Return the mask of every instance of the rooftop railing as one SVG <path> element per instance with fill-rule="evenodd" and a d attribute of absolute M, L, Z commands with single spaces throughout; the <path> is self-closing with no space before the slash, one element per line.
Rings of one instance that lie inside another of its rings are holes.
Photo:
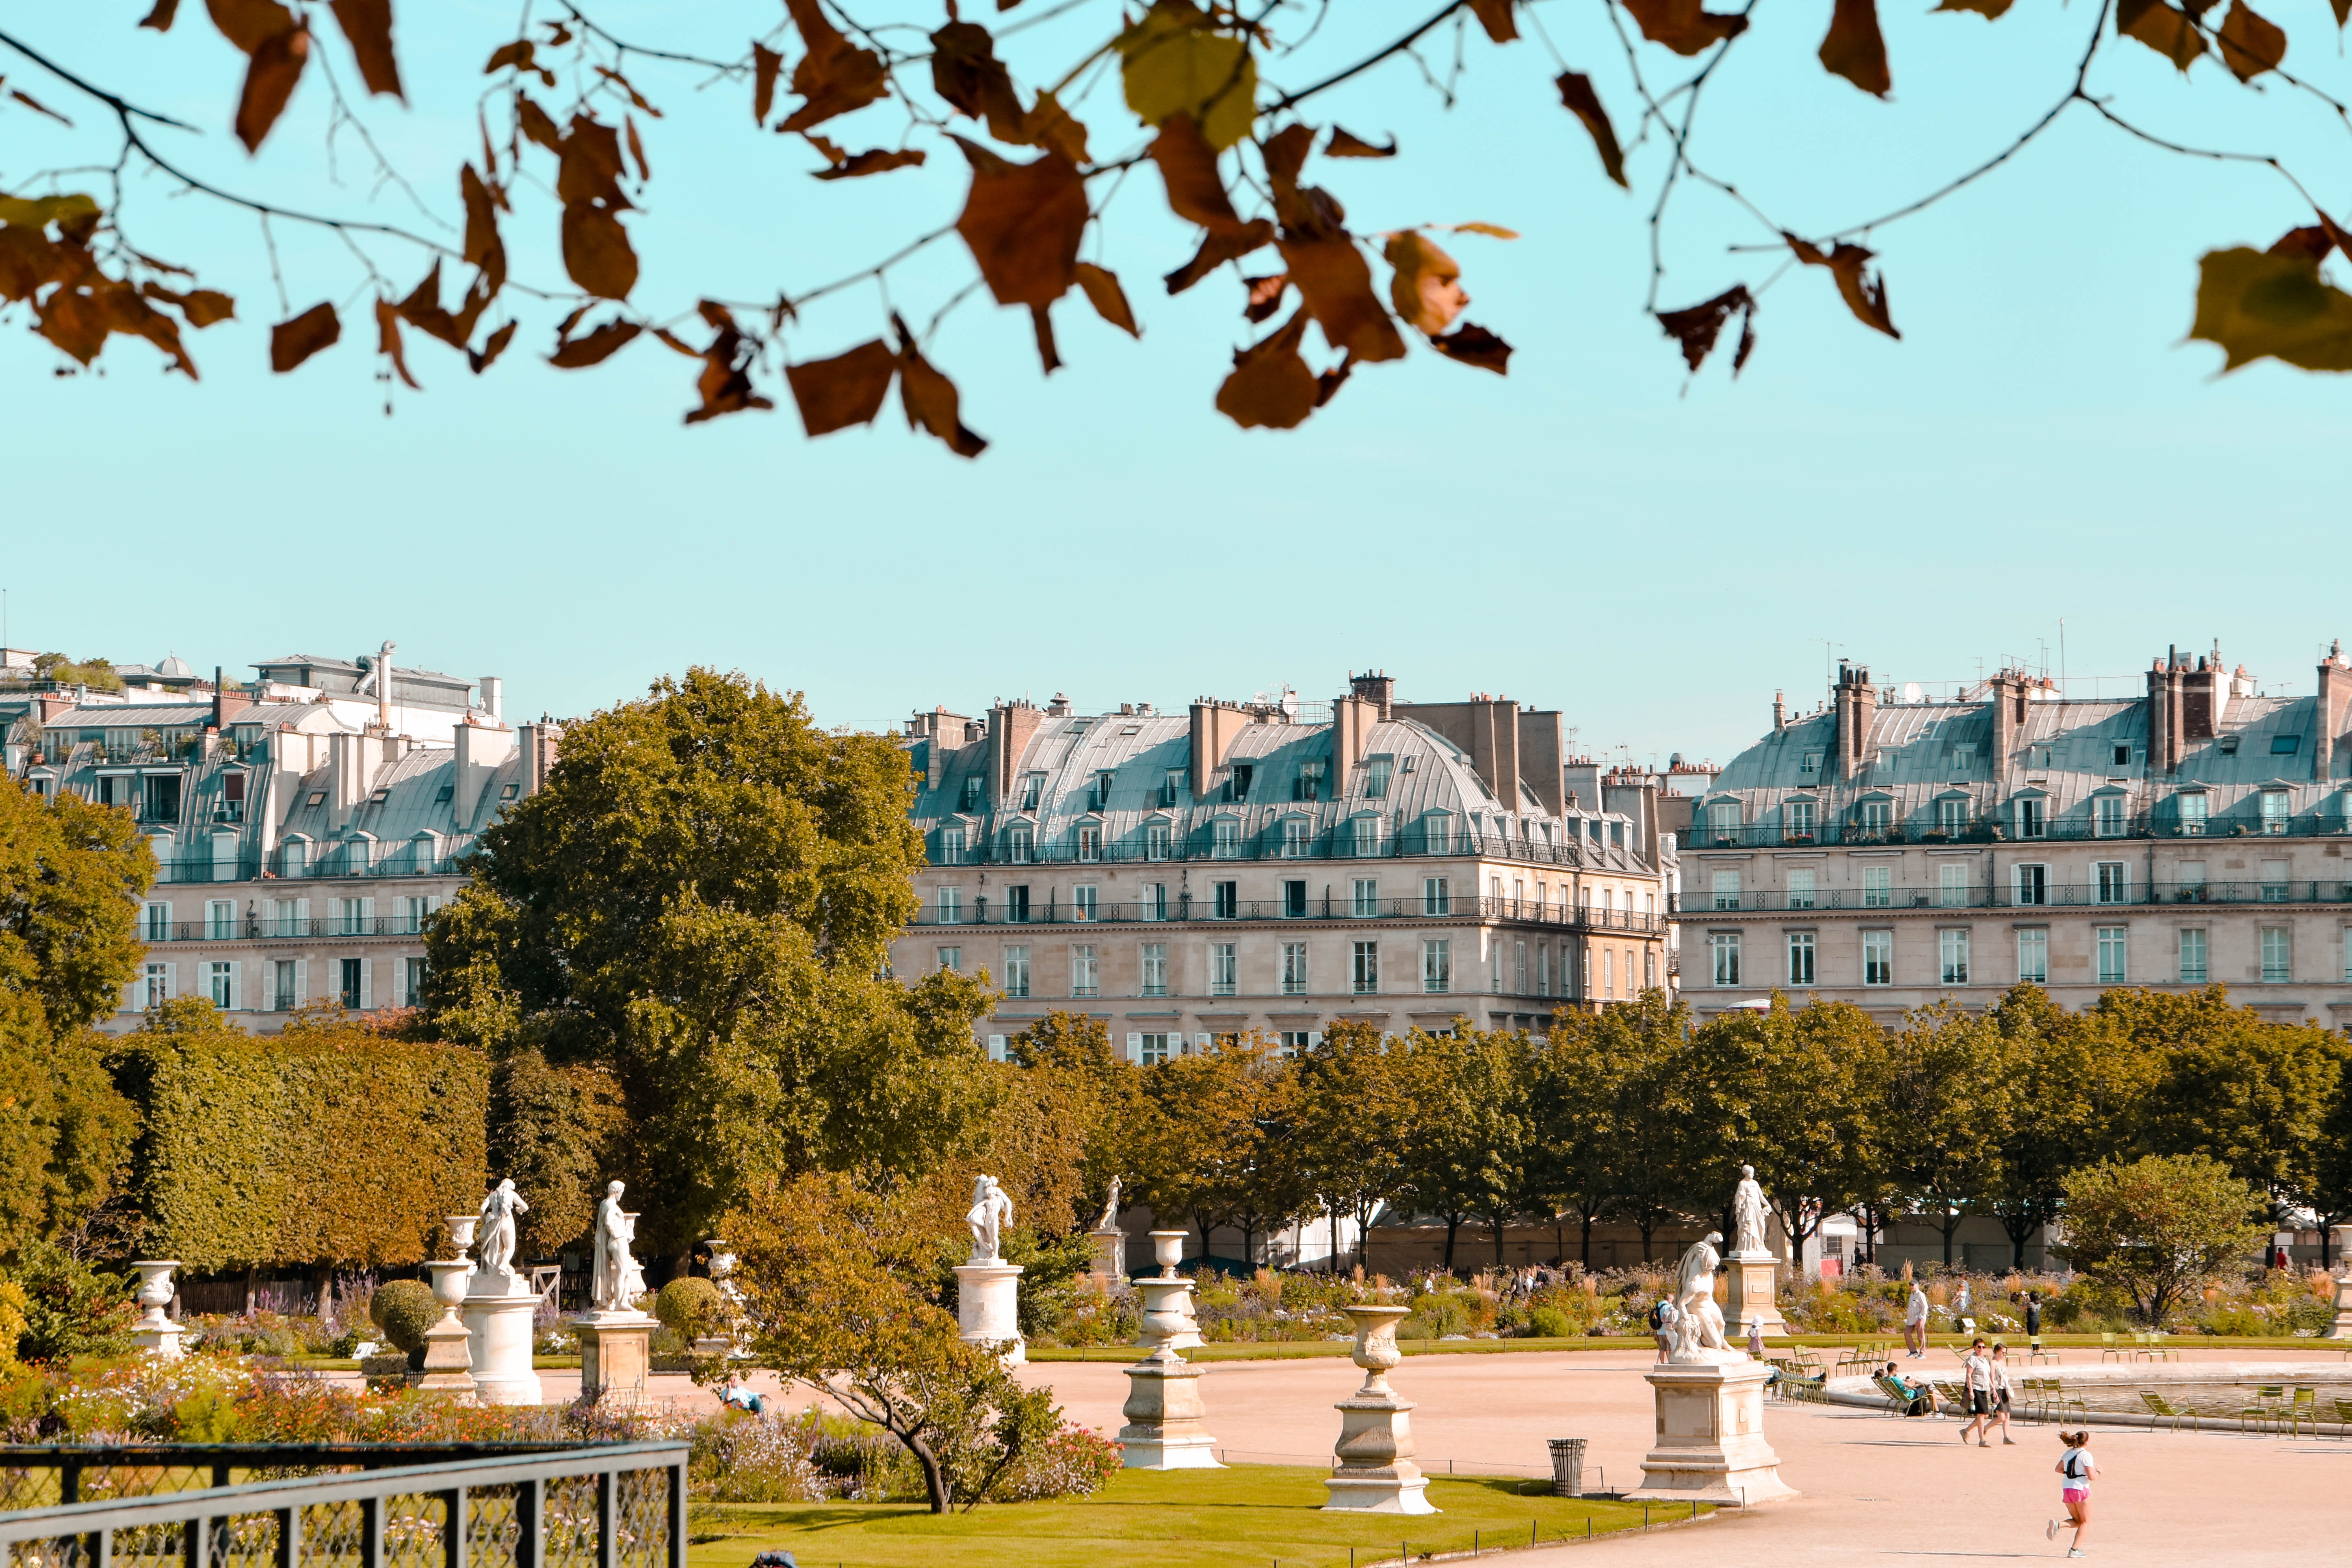
<path fill-rule="evenodd" d="M 925 929 L 977 926 L 1086 926 L 1181 923 L 1304 921 L 1353 923 L 1389 921 L 1501 921 L 1583 931 L 1615 931 L 1655 934 L 1664 931 L 1668 918 L 1629 910 L 1582 908 L 1504 898 L 1457 896 L 1359 900 L 1339 892 L 1296 899 L 1221 900 L 1172 894 L 1165 900 L 1079 905 L 1054 898 L 1024 905 L 983 898 L 959 907 L 951 917 L 934 903 L 926 906 L 910 924 Z"/>
<path fill-rule="evenodd" d="M 205 920 L 140 923 L 139 939 L 150 944 L 204 942 L 211 943 L 316 940 L 325 938 L 368 938 L 421 936 L 424 923 L 420 917 L 404 914 L 346 918 L 332 916 L 304 919 L 256 913 L 240 914 L 226 921 Z"/>
<path fill-rule="evenodd" d="M 2072 812 L 2060 818 L 2022 826 L 2012 817 L 1973 817 L 1959 821 L 1924 816 L 1906 821 L 1835 820 L 1800 829 L 1780 821 L 1751 822 L 1730 827 L 1695 823 L 1681 841 L 1685 850 L 1760 847 L 1916 846 L 2193 837 L 2342 837 L 2352 832 L 2352 821 L 2341 810 L 2300 812 L 2266 817 L 2249 806 L 2210 818 L 2186 819 L 2172 812 L 2127 814 L 2107 817 Z"/>
<path fill-rule="evenodd" d="M 992 841 L 953 848 L 933 845 L 932 866 L 1108 865 L 1231 861 L 1371 859 L 1442 857 L 1481 858 L 1573 868 L 1601 868 L 1612 851 L 1570 844 L 1549 844 L 1499 835 L 1405 833 L 1360 837 L 1344 826 L 1314 832 L 1302 838 L 1286 837 L 1278 826 L 1223 840 L 1203 830 L 1158 842 L 1148 837 L 1089 843 L 1074 835 L 1057 835 L 1045 843 L 1013 840 L 1000 832 Z M 1638 863 L 1634 852 L 1619 847 L 1612 852 Z"/>
<path fill-rule="evenodd" d="M 1791 893 L 1785 889 L 1684 892 L 1672 898 L 1675 913 L 1685 921 L 1733 913 L 1896 912 L 1978 910 L 2101 909 L 2189 905 L 2287 905 L 2352 904 L 2352 880 L 2259 879 L 2193 882 L 2047 883 L 2038 888 L 1970 886 L 1960 888 L 1822 889 L 1812 894 Z"/>

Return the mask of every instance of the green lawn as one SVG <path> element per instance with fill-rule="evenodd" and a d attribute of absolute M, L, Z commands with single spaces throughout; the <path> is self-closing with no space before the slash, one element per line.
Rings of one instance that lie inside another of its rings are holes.
<path fill-rule="evenodd" d="M 694 1512 L 690 1568 L 741 1568 L 760 1550 L 790 1549 L 803 1568 L 891 1568 L 918 1563 L 951 1568 L 1163 1568 L 1173 1560 L 1193 1568 L 1346 1568 L 1397 1559 L 1402 1547 L 1413 1555 L 1527 1545 L 1536 1532 L 1546 1542 L 1643 1525 L 1643 1505 L 1556 1499 L 1542 1481 L 1479 1478 L 1434 1478 L 1426 1494 L 1441 1513 L 1415 1518 L 1322 1513 L 1324 1471 L 1307 1467 L 1236 1466 L 1223 1470 L 1174 1472 L 1122 1471 L 1094 1497 L 1052 1502 L 983 1506 L 971 1513 L 935 1517 L 917 1504 L 701 1505 Z M 1689 1506 L 1652 1505 L 1647 1516 L 1660 1522 L 1690 1517 Z"/>
<path fill-rule="evenodd" d="M 1649 1340 L 1625 1335 L 1606 1337 L 1540 1338 L 1454 1341 L 1407 1340 L 1398 1342 L 1404 1355 L 1649 1351 Z M 1217 1342 L 1181 1352 L 1188 1362 L 1346 1357 L 1351 1352 L 1351 1342 Z M 2165 1341 L 2175 1349 L 2294 1351 L 2352 1349 L 2344 1342 L 2284 1336 L 2236 1337 L 2179 1334 Z M 1129 1363 L 1141 1358 L 1143 1352 L 1128 1345 L 1067 1348 L 1028 1346 L 1026 1358 L 1036 1363 L 1090 1362 Z M 1800 1345 L 1828 1349 L 1882 1340 L 1899 1356 L 1900 1332 L 1866 1334 L 1772 1336 L 1766 1341 L 1771 1352 Z M 2099 1334 L 2044 1334 L 2046 1348 L 2097 1350 L 2102 1343 Z M 1965 1345 L 1969 1337 L 1948 1331 L 1929 1335 L 1931 1348 Z M 2021 1347 L 2024 1334 L 1986 1331 L 1986 1336 Z"/>

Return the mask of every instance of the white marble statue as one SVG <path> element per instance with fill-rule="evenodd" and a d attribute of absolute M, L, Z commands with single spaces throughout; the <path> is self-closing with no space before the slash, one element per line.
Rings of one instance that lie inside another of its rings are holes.
<path fill-rule="evenodd" d="M 971 1205 L 966 1217 L 972 1237 L 972 1249 L 969 1262 L 976 1264 L 1000 1262 L 1003 1231 L 1012 1223 L 1013 1210 L 1009 1198 L 1003 1191 L 995 1177 L 984 1174 L 976 1178 Z"/>
<path fill-rule="evenodd" d="M 1117 1228 L 1121 1186 L 1120 1178 L 1115 1174 L 1110 1180 L 1105 1205 L 1095 1229 L 1098 1231 L 1108 1231 Z"/>
<path fill-rule="evenodd" d="M 635 1216 L 623 1212 L 620 1202 L 625 1184 L 615 1179 L 608 1183 L 605 1195 L 596 1209 L 592 1299 L 595 1308 L 618 1312 L 632 1310 L 644 1289 L 641 1272 L 630 1251 L 634 1238 Z"/>
<path fill-rule="evenodd" d="M 478 1269 L 480 1273 L 511 1275 L 517 1243 L 516 1215 L 529 1212 L 528 1205 L 520 1197 L 510 1178 L 505 1178 L 487 1195 L 478 1211 L 480 1225 Z"/>
<path fill-rule="evenodd" d="M 1760 1185 L 1755 1181 L 1753 1165 L 1742 1164 L 1741 1179 L 1735 1190 L 1732 1205 L 1734 1226 L 1733 1255 L 1767 1252 L 1767 1206 Z"/>
<path fill-rule="evenodd" d="M 1669 1360 L 1685 1362 L 1743 1358 L 1725 1341 L 1723 1314 L 1713 1300 L 1713 1279 L 1721 1259 L 1716 1247 L 1723 1240 L 1720 1233 L 1712 1231 L 1687 1249 L 1677 1268 L 1675 1295 L 1680 1318 L 1676 1325 L 1676 1345 Z M 1708 1354 L 1725 1352 L 1722 1357 Z"/>

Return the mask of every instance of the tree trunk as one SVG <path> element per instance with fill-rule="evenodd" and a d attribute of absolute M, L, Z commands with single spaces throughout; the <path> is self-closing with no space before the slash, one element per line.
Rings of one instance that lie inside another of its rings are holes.
<path fill-rule="evenodd" d="M 922 1440 L 901 1434 L 895 1434 L 915 1458 L 924 1475 L 929 1510 L 932 1514 L 943 1515 L 950 1511 L 952 1504 L 942 1466 L 938 1458 Z"/>
<path fill-rule="evenodd" d="M 257 1277 L 257 1267 L 248 1267 L 245 1276 L 243 1315 L 249 1317 L 254 1313 Z"/>
<path fill-rule="evenodd" d="M 1652 1216 L 1645 1214 L 1636 1221 L 1642 1239 L 1643 1260 L 1645 1264 L 1653 1261 L 1653 1238 L 1655 1222 Z"/>
<path fill-rule="evenodd" d="M 1956 1212 L 1945 1215 L 1938 1221 L 1942 1236 L 1943 1264 L 1948 1268 L 1951 1267 L 1954 1239 L 1958 1226 L 1965 1216 Z"/>
<path fill-rule="evenodd" d="M 1594 1216 L 1591 1209 L 1580 1208 L 1580 1263 L 1588 1275 L 1591 1270 L 1591 1236 Z"/>
<path fill-rule="evenodd" d="M 1489 1217 L 1494 1239 L 1495 1261 L 1498 1268 L 1505 1264 L 1505 1217 L 1498 1212 Z"/>
<path fill-rule="evenodd" d="M 1454 1269 L 1455 1241 L 1462 1215 L 1449 1213 L 1447 1216 L 1447 1231 L 1444 1262 L 1446 1271 L 1451 1275 Z"/>
<path fill-rule="evenodd" d="M 2041 1222 L 2030 1210 L 2023 1214 L 2015 1215 L 2005 1214 L 2000 1215 L 2004 1230 L 2012 1243 L 2012 1268 L 2021 1271 L 2024 1268 L 2022 1255 L 2025 1240 Z"/>

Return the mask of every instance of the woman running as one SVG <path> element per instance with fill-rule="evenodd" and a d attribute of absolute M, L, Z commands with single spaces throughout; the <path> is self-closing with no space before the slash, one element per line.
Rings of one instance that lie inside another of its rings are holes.
<path fill-rule="evenodd" d="M 2091 1483 L 2099 1472 L 2087 1445 L 2089 1433 L 2084 1429 L 2059 1435 L 2066 1450 L 2056 1468 L 2062 1477 L 2062 1500 L 2069 1516 L 2064 1520 L 2050 1520 L 2045 1537 L 2052 1540 L 2070 1521 L 2075 1531 L 2068 1557 L 2084 1557 L 2083 1544 L 2088 1534 L 2091 1507 Z"/>

